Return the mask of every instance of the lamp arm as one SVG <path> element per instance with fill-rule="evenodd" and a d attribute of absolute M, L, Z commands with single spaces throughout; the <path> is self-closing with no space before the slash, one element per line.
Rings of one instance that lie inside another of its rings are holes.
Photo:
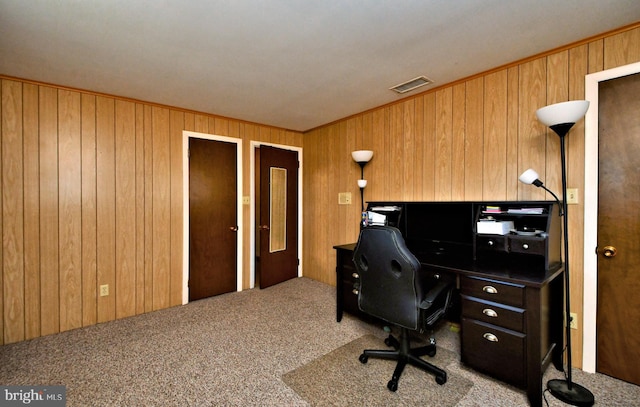
<path fill-rule="evenodd" d="M 559 216 L 563 216 L 564 214 L 563 206 L 561 202 L 555 193 L 542 184 L 539 186 L 541 187 L 552 195 L 558 204 L 559 206 Z"/>

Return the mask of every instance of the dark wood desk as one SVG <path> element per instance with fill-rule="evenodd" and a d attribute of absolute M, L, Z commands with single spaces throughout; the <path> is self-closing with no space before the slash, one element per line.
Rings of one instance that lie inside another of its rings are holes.
<path fill-rule="evenodd" d="M 411 248 L 421 262 L 425 271 L 456 282 L 459 304 L 453 317 L 461 326 L 461 360 L 467 366 L 525 390 L 531 406 L 542 406 L 542 376 L 551 361 L 558 370 L 562 370 L 563 330 L 563 295 L 564 285 L 562 264 L 556 261 L 542 265 L 538 258 L 530 259 L 519 255 L 480 256 L 474 242 L 473 250 L 457 253 L 453 250 L 421 251 L 423 246 Z M 363 316 L 357 305 L 357 291 L 353 290 L 358 278 L 352 259 L 355 243 L 335 246 L 336 251 L 337 321 L 341 321 L 344 310 L 358 316 Z M 557 233 L 550 226 L 548 232 Z M 486 241 L 486 234 L 478 240 Z"/>

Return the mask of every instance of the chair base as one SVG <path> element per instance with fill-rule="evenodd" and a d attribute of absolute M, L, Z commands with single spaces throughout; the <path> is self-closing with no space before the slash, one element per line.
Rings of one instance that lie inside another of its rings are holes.
<path fill-rule="evenodd" d="M 392 391 L 396 391 L 398 386 L 399 379 L 407 363 L 424 371 L 435 375 L 435 380 L 440 386 L 447 382 L 447 375 L 445 371 L 420 358 L 425 355 L 432 357 L 436 354 L 436 345 L 434 340 L 432 339 L 430 344 L 416 348 L 410 348 L 409 331 L 407 328 L 401 328 L 400 340 L 396 340 L 392 335 L 385 339 L 385 343 L 389 346 L 393 346 L 396 350 L 364 350 L 359 359 L 362 364 L 367 363 L 369 357 L 382 359 L 395 360 L 398 362 L 391 379 L 387 384 L 387 388 Z"/>

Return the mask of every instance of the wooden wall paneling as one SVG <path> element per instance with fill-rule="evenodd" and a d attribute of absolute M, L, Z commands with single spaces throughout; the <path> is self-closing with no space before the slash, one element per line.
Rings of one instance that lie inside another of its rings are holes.
<path fill-rule="evenodd" d="M 385 165 L 385 109 L 376 109 L 371 116 L 371 133 L 370 144 L 365 148 L 374 151 L 373 158 L 366 168 L 367 174 L 367 178 L 370 180 L 365 191 L 367 201 L 384 200 L 388 198 L 385 195 L 385 185 L 387 175 Z"/>
<path fill-rule="evenodd" d="M 39 136 L 40 224 L 40 266 L 41 298 L 40 302 L 41 310 L 41 336 L 60 332 L 59 272 L 58 215 L 59 211 L 58 202 L 58 156 L 57 89 L 45 86 L 39 86 Z"/>
<path fill-rule="evenodd" d="M 305 226 L 303 230 L 303 237 L 305 252 L 310 254 L 303 258 L 304 263 L 305 275 L 314 279 L 320 280 L 321 273 L 320 265 L 318 261 L 318 253 L 320 253 L 321 239 L 320 230 L 325 222 L 320 220 L 320 207 L 323 203 L 320 196 L 322 190 L 319 186 L 323 177 L 321 166 L 320 157 L 322 153 L 322 148 L 319 142 L 321 130 L 314 130 L 305 137 L 305 142 L 304 159 L 305 165 L 317 169 L 313 172 L 307 171 L 303 172 L 304 185 L 319 185 L 311 190 L 306 189 L 303 197 L 305 212 L 304 211 L 305 222 Z M 317 221 L 305 221 L 308 219 Z M 244 136 L 249 136 L 246 132 Z"/>
<path fill-rule="evenodd" d="M 588 73 L 593 73 L 598 72 L 603 70 L 604 60 L 604 39 L 599 39 L 588 44 Z"/>
<path fill-rule="evenodd" d="M 360 177 L 358 171 L 355 170 L 356 164 L 351 157 L 351 151 L 356 150 L 356 123 L 354 117 L 344 122 L 343 133 L 340 139 L 341 148 L 339 154 L 340 159 L 339 172 L 336 179 L 339 179 L 341 192 L 352 192 L 352 201 L 351 205 L 341 205 L 339 213 L 339 221 L 346 226 L 341 229 L 338 241 L 346 242 L 351 241 L 353 237 L 351 233 L 353 229 L 352 224 L 360 221 L 355 213 L 359 213 L 360 203 L 359 191 L 356 180 Z M 353 209 L 358 208 L 358 211 Z"/>
<path fill-rule="evenodd" d="M 546 178 L 545 168 L 546 160 L 545 153 L 546 147 L 546 127 L 538 121 L 535 113 L 538 108 L 545 106 L 546 102 L 546 58 L 539 58 L 520 65 L 519 80 L 519 92 L 522 96 L 519 101 L 518 150 L 519 174 L 531 167 L 538 172 L 544 183 Z M 519 188 L 518 199 L 525 200 L 541 200 L 545 198 L 545 191 L 541 188 L 537 188 L 530 185 L 521 184 Z"/>
<path fill-rule="evenodd" d="M 315 199 L 318 193 L 318 188 L 306 188 L 303 197 L 304 216 L 303 221 L 304 225 L 303 232 L 303 252 L 306 254 L 302 257 L 304 273 L 308 278 L 316 268 L 313 261 L 313 253 L 318 253 L 316 243 L 319 238 L 313 239 L 317 225 L 321 222 L 313 222 L 312 219 L 316 219 L 317 209 L 317 205 L 314 205 Z M 307 135 L 305 139 L 305 148 L 303 152 L 303 159 L 305 167 L 318 168 L 318 162 L 317 157 L 318 153 L 317 142 L 316 143 L 318 130 L 312 130 Z M 303 186 L 312 185 L 317 181 L 310 171 L 303 171 Z M 244 137 L 249 136 L 244 131 Z M 316 174 L 320 171 L 313 171 Z"/>
<path fill-rule="evenodd" d="M 97 293 L 101 285 L 109 285 L 109 296 L 97 296 L 97 322 L 103 322 L 112 320 L 116 318 L 116 305 L 115 298 L 117 294 L 116 275 L 116 173 L 115 116 L 115 101 L 111 98 L 99 96 L 96 99 L 96 183 L 97 193 L 96 197 L 97 219 L 96 225 L 97 233 Z"/>
<path fill-rule="evenodd" d="M 135 256 L 135 310 L 136 314 L 141 314 L 145 312 L 145 236 L 145 220 L 148 216 L 145 212 L 145 135 L 145 108 L 143 104 L 137 103 L 135 107 L 135 245 L 136 249 Z"/>
<path fill-rule="evenodd" d="M 170 204 L 170 130 L 170 116 L 168 108 L 152 107 L 153 157 L 153 173 L 152 177 L 153 183 L 153 251 L 153 310 L 165 308 L 170 305 L 170 285 L 171 281 L 170 270 L 171 241 L 170 236 L 171 222 L 170 213 L 171 209 Z"/>
<path fill-rule="evenodd" d="M 351 120 L 353 130 L 353 137 L 348 138 L 348 144 L 346 160 L 352 170 L 348 173 L 356 175 L 351 180 L 350 185 L 356 196 L 359 195 L 359 189 L 357 186 L 357 180 L 359 177 L 359 166 L 352 160 L 351 152 L 356 150 L 369 149 L 364 147 L 363 116 L 357 116 Z M 347 226 L 347 231 L 345 241 L 350 242 L 356 241 L 358 237 L 361 217 L 361 207 L 355 199 L 353 204 L 349 206 Z M 365 173 L 365 179 L 369 179 L 367 173 Z M 365 194 L 365 206 L 368 197 Z"/>
<path fill-rule="evenodd" d="M 465 109 L 465 149 L 464 172 L 464 192 L 463 199 L 468 200 L 481 200 L 483 197 L 483 184 L 488 181 L 487 176 L 484 172 L 484 146 L 485 142 L 484 137 L 484 77 L 479 77 L 466 82 Z"/>
<path fill-rule="evenodd" d="M 372 148 L 375 144 L 373 128 L 373 117 L 371 112 L 367 112 L 362 115 L 360 123 L 360 133 L 357 138 L 355 149 L 358 150 L 372 150 L 374 154 L 371 161 L 367 167 L 367 174 L 368 184 L 366 193 L 369 194 L 369 190 L 370 188 L 376 180 L 371 177 L 372 165 L 373 161 L 376 157 L 377 152 Z M 368 195 L 365 199 L 370 199 Z M 357 232 L 359 233 L 359 227 Z"/>
<path fill-rule="evenodd" d="M 195 113 L 185 112 L 184 117 L 184 130 L 191 131 L 195 131 Z"/>
<path fill-rule="evenodd" d="M 182 304 L 183 279 L 182 264 L 182 255 L 183 229 L 183 182 L 182 157 L 183 153 L 182 148 L 182 131 L 184 127 L 184 113 L 172 109 L 170 116 L 170 162 L 171 178 L 170 182 L 171 212 L 171 233 L 170 237 L 171 257 L 170 271 L 171 275 L 170 288 L 170 305 L 173 306 Z M 221 121 L 216 121 L 216 129 L 220 128 L 224 131 L 224 127 Z"/>
<path fill-rule="evenodd" d="M 194 121 L 194 130 L 195 132 L 204 133 L 209 133 L 209 123 L 208 116 L 200 114 L 195 114 Z"/>
<path fill-rule="evenodd" d="M 323 220 L 322 224 L 318 231 L 321 237 L 319 249 L 318 274 L 319 280 L 324 282 L 329 281 L 335 281 L 335 273 L 327 273 L 327 271 L 335 268 L 332 264 L 335 260 L 335 255 L 330 242 L 336 242 L 333 244 L 346 243 L 339 241 L 333 222 L 331 221 L 332 217 L 336 212 L 337 203 L 336 198 L 338 192 L 337 188 L 335 170 L 333 164 L 334 160 L 333 156 L 338 145 L 339 129 L 337 125 L 330 126 L 326 137 L 321 141 L 322 147 L 320 158 L 324 173 L 320 180 L 321 194 L 325 191 L 328 192 L 325 197 L 323 194 L 318 201 L 321 205 L 319 209 L 319 219 Z"/>
<path fill-rule="evenodd" d="M 635 62 L 640 61 L 640 27 L 634 29 L 610 36 L 604 39 L 604 70 L 609 69 L 629 64 Z"/>
<path fill-rule="evenodd" d="M 434 174 L 435 183 L 434 194 L 435 201 L 444 201 L 451 200 L 452 194 L 452 173 L 453 147 L 452 143 L 453 133 L 453 113 L 452 109 L 453 99 L 453 88 L 449 87 L 436 91 L 436 110 L 435 125 L 436 123 Z"/>
<path fill-rule="evenodd" d="M 578 188 L 578 204 L 571 206 L 568 219 L 571 236 L 569 249 L 570 253 L 571 287 L 571 310 L 582 310 L 584 301 L 584 233 L 584 212 L 585 140 L 585 123 L 582 119 L 573 127 L 568 137 L 569 147 L 567 164 L 568 178 L 568 186 Z M 569 100 L 582 99 L 585 93 L 585 83 L 583 79 L 588 73 L 588 45 L 583 45 L 569 50 L 569 73 L 568 96 Z M 583 347 L 583 320 L 584 312 L 578 312 L 578 329 L 572 332 L 572 343 L 575 349 L 573 356 L 576 366 L 582 367 Z"/>
<path fill-rule="evenodd" d="M 215 134 L 223 136 L 232 137 L 229 132 L 229 120 L 217 117 L 213 118 L 214 122 L 214 134 Z"/>
<path fill-rule="evenodd" d="M 417 201 L 422 200 L 422 187 L 424 183 L 424 172 L 423 168 L 424 160 L 425 137 L 424 126 L 424 97 L 419 97 L 414 99 L 413 116 L 412 130 L 414 135 L 414 157 L 413 168 L 410 170 L 412 174 L 411 182 L 413 183 L 413 199 Z"/>
<path fill-rule="evenodd" d="M 145 282 L 144 299 L 144 308 L 146 312 L 154 310 L 153 295 L 154 282 L 153 263 L 154 252 L 153 251 L 154 238 L 153 223 L 153 186 L 154 182 L 153 171 L 154 160 L 153 159 L 153 146 L 154 148 L 152 117 L 152 107 L 145 104 L 143 113 L 144 127 L 144 202 L 145 209 L 144 226 L 144 278 Z"/>
<path fill-rule="evenodd" d="M 515 66 L 507 69 L 507 133 L 506 164 L 506 200 L 517 200 L 519 191 L 522 185 L 518 180 L 521 173 L 519 159 L 518 146 L 520 114 L 519 107 L 520 94 L 519 89 L 519 67 Z"/>
<path fill-rule="evenodd" d="M 506 199 L 507 183 L 507 125 L 508 117 L 507 104 L 508 70 L 501 70 L 488 75 L 484 79 L 484 103 L 483 122 L 481 132 L 484 136 L 482 163 L 482 170 L 483 176 L 481 198 L 474 199 L 495 200 L 501 200 Z"/>
<path fill-rule="evenodd" d="M 257 135 L 259 140 L 264 142 L 271 143 L 272 138 L 270 128 L 263 126 L 257 126 L 258 132 L 257 130 Z"/>
<path fill-rule="evenodd" d="M 414 178 L 420 178 L 420 174 L 416 174 L 414 170 L 415 163 L 417 159 L 416 146 L 415 115 L 415 99 L 412 98 L 400 104 L 403 108 L 402 111 L 401 124 L 400 128 L 402 133 L 398 137 L 402 144 L 401 158 L 403 157 L 401 178 L 402 180 L 402 200 L 415 200 L 416 192 L 414 186 Z"/>
<path fill-rule="evenodd" d="M 453 86 L 452 102 L 451 145 L 451 190 L 450 199 L 456 201 L 465 200 L 465 191 L 466 143 L 466 82 Z"/>
<path fill-rule="evenodd" d="M 547 96 L 545 104 L 538 107 L 563 102 L 568 100 L 568 50 L 547 56 Z M 546 127 L 546 158 L 545 178 L 543 181 L 547 187 L 553 191 L 560 197 L 562 193 L 560 147 L 560 140 L 556 133 Z M 570 139 L 566 137 L 565 142 L 567 149 L 570 143 Z M 544 199 L 554 199 L 551 195 L 547 194 Z"/>
<path fill-rule="evenodd" d="M 97 321 L 97 296 L 98 292 L 97 275 L 97 208 L 96 123 L 96 96 L 82 93 L 81 98 L 81 198 L 82 274 L 82 312 L 83 326 L 95 325 Z"/>
<path fill-rule="evenodd" d="M 122 318 L 136 314 L 136 187 L 135 183 L 136 165 L 136 104 L 128 101 L 116 100 L 115 105 L 115 232 L 116 239 L 115 244 L 115 290 L 114 288 L 116 318 Z"/>
<path fill-rule="evenodd" d="M 66 90 L 58 90 L 58 153 L 59 161 L 58 166 L 59 188 L 59 246 L 60 310 L 60 330 L 64 331 L 82 327 L 82 243 L 82 203 L 81 194 L 82 190 L 81 169 L 82 162 L 81 147 L 81 100 L 80 93 Z"/>
<path fill-rule="evenodd" d="M 212 134 L 223 135 L 218 133 L 217 134 L 215 127 L 215 118 L 213 117 L 207 116 L 207 129 L 208 127 L 207 133 Z"/>
<path fill-rule="evenodd" d="M 38 85 L 23 83 L 22 87 L 23 91 L 23 139 L 24 145 L 23 149 L 24 159 L 23 167 L 24 173 L 24 296 L 25 318 L 25 339 L 31 339 L 40 336 L 40 321 L 41 317 L 40 308 L 40 231 L 39 215 L 40 205 L 39 178 L 39 164 L 38 93 Z"/>
<path fill-rule="evenodd" d="M 423 136 L 424 134 L 423 153 L 423 164 L 422 169 L 423 173 L 422 196 L 421 200 L 432 201 L 435 199 L 436 174 L 436 147 L 437 143 L 436 130 L 436 93 L 432 92 L 423 96 L 424 103 L 423 104 L 424 125 Z"/>
<path fill-rule="evenodd" d="M 270 128 L 271 138 L 271 142 L 278 144 L 285 144 L 284 133 L 282 130 L 274 128 Z"/>
<path fill-rule="evenodd" d="M 2 182 L 2 255 L 3 303 L 4 343 L 11 343 L 25 340 L 24 278 L 24 242 L 23 161 L 23 145 L 22 86 L 20 82 L 5 80 L 2 85 L 1 95 L 3 108 L 1 123 L 2 129 L 1 148 L 2 166 L 1 170 Z"/>
<path fill-rule="evenodd" d="M 388 143 L 388 147 L 385 151 L 388 164 L 388 182 L 389 192 L 388 197 L 392 200 L 404 200 L 406 187 L 404 175 L 404 166 L 405 162 L 409 157 L 404 149 L 404 144 L 406 135 L 403 128 L 404 114 L 404 103 L 398 103 L 388 107 L 389 117 L 388 124 L 389 124 L 387 136 Z"/>

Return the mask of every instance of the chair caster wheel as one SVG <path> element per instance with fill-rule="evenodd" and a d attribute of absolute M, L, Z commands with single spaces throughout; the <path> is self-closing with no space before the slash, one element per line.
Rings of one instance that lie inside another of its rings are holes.
<path fill-rule="evenodd" d="M 434 349 L 429 351 L 428 353 L 427 351 L 427 355 L 430 357 L 434 357 L 436 354 L 436 350 L 434 347 Z"/>
<path fill-rule="evenodd" d="M 389 337 L 385 338 L 384 341 L 385 345 L 389 346 L 389 347 L 393 346 L 393 343 Z"/>
<path fill-rule="evenodd" d="M 436 376 L 435 379 L 437 384 L 442 385 L 446 383 L 447 379 L 446 373 L 445 375 L 439 376 L 441 375 Z"/>
<path fill-rule="evenodd" d="M 398 386 L 398 382 L 393 380 L 390 380 L 387 385 L 387 387 L 390 391 L 394 392 L 397 391 Z"/>
<path fill-rule="evenodd" d="M 362 364 L 366 364 L 368 360 L 368 356 L 364 354 L 362 354 L 359 356 L 359 360 Z"/>

